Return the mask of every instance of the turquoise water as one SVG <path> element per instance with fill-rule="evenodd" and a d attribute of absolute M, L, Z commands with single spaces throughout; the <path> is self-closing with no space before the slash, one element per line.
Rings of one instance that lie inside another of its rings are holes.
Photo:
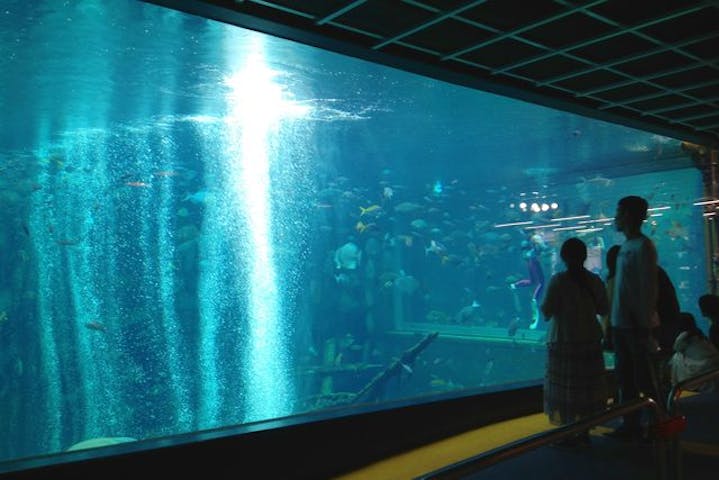
<path fill-rule="evenodd" d="M 696 313 L 696 298 L 706 290 L 703 209 L 693 204 L 703 196 L 701 177 L 676 140 L 447 84 L 134 1 L 97 1 L 5 1 L 0 11 L 1 104 L 0 155 L 0 343 L 0 460 L 61 451 L 79 442 L 99 437 L 151 438 L 270 419 L 331 407 L 346 407 L 344 413 L 397 400 L 423 402 L 443 395 L 509 388 L 518 382 L 540 381 L 544 368 L 543 325 L 530 330 L 532 286 L 512 290 L 509 285 L 527 276 L 521 241 L 538 234 L 545 246 L 538 257 L 546 279 L 560 267 L 556 251 L 563 240 L 577 234 L 593 247 L 588 267 L 602 272 L 602 251 L 622 239 L 610 226 L 617 199 L 630 193 L 646 196 L 654 210 L 644 229 L 657 243 L 661 263 L 673 278 L 683 309 Z"/>

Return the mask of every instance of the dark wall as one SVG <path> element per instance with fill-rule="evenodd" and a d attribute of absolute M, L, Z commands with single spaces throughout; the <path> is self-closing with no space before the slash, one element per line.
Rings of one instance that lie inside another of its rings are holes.
<path fill-rule="evenodd" d="M 301 423 L 217 438 L 204 438 L 196 433 L 196 441 L 176 445 L 162 446 L 173 441 L 137 442 L 148 449 L 136 451 L 138 445 L 126 444 L 95 451 L 70 452 L 15 465 L 23 470 L 0 474 L 0 478 L 37 479 L 54 478 L 99 478 L 110 473 L 125 478 L 139 477 L 151 471 L 161 471 L 163 478 L 200 475 L 204 478 L 240 478 L 249 473 L 261 471 L 263 478 L 326 478 L 347 472 L 395 454 L 488 424 L 542 411 L 542 387 L 537 385 L 496 393 L 480 394 L 419 405 L 401 406 L 391 409 L 337 418 L 327 418 Z M 99 452 L 110 456 L 91 458 Z M 180 439 L 185 442 L 193 439 L 186 436 Z"/>

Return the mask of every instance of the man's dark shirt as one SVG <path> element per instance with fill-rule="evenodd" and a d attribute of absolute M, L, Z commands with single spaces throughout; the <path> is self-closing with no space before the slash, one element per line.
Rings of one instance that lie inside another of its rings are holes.
<path fill-rule="evenodd" d="M 675 288 L 666 271 L 660 266 L 658 267 L 657 312 L 659 319 L 661 325 L 654 330 L 654 335 L 662 350 L 669 353 L 673 352 L 673 345 L 676 338 L 681 332 L 680 319 L 680 307 Z"/>

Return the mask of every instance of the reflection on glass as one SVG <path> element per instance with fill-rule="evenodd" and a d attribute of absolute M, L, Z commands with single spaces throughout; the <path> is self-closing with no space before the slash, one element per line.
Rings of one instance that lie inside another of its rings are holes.
<path fill-rule="evenodd" d="M 581 236 L 591 249 L 587 267 L 602 274 L 604 251 L 622 238 L 611 227 L 616 199 L 631 193 L 649 198 L 653 211 L 644 230 L 656 241 L 661 263 L 674 279 L 683 309 L 694 311 L 697 295 L 704 293 L 703 206 L 692 205 L 703 196 L 701 176 L 675 140 L 454 86 L 137 2 L 50 1 L 8 2 L 0 21 L 3 39 L 0 150 L 0 248 L 0 432 L 0 460 L 247 423 L 332 408 L 343 415 L 395 401 L 418 402 L 539 382 L 544 372 L 546 324 L 535 313 L 544 283 L 559 266 L 557 249 L 568 236 Z"/>

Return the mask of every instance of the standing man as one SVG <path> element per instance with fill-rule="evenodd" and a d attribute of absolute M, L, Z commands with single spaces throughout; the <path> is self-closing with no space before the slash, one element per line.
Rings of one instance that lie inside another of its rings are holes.
<path fill-rule="evenodd" d="M 657 284 L 657 253 L 653 242 L 641 232 L 642 223 L 647 217 L 648 203 L 644 198 L 636 196 L 627 196 L 618 201 L 615 219 L 616 230 L 623 233 L 626 239 L 620 248 L 617 260 L 616 273 L 611 317 L 615 354 L 615 367 L 621 402 L 639 398 L 640 393 L 656 399 L 657 392 L 652 363 L 652 356 L 656 349 L 656 345 L 651 335 L 651 329 L 656 326 Z M 623 424 L 608 435 L 625 440 L 634 440 L 642 438 L 641 410 L 624 416 Z"/>

